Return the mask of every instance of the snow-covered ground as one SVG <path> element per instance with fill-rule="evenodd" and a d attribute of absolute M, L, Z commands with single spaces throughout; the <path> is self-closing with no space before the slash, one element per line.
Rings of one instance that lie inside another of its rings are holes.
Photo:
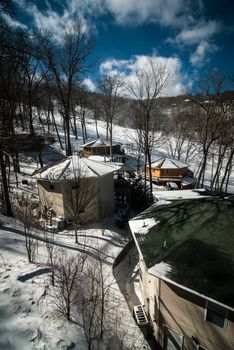
<path fill-rule="evenodd" d="M 0 349 L 11 350 L 46 349 L 51 350 L 64 349 L 76 349 L 82 350 L 88 348 L 81 322 L 73 323 L 58 318 L 50 298 L 50 286 L 48 273 L 43 265 L 46 260 L 45 242 L 39 242 L 38 253 L 36 257 L 36 264 L 28 263 L 22 227 L 14 218 L 7 218 L 1 215 L 0 236 Z M 95 223 L 83 228 L 79 233 L 79 246 L 74 243 L 74 230 L 65 230 L 55 235 L 55 246 L 72 254 L 77 254 L 85 250 L 91 263 L 95 264 L 95 254 L 100 251 L 104 262 L 105 273 L 112 275 L 112 265 L 116 257 L 124 246 L 126 242 L 113 223 L 113 219 L 109 217 L 109 223 Z M 39 166 L 36 156 L 31 152 L 21 155 L 20 160 L 21 174 L 18 174 L 18 180 L 13 173 L 11 179 L 12 194 L 19 196 L 27 196 L 32 200 L 37 201 L 37 193 L 36 180 L 30 176 Z M 133 342 L 137 349 L 148 348 L 147 343 L 135 322 L 121 293 L 116 283 L 111 290 L 111 298 L 118 300 L 118 314 L 121 320 L 119 327 L 123 330 L 125 345 L 129 347 Z M 49 164 L 64 156 L 57 141 L 42 154 L 44 164 Z M 78 140 L 71 136 L 73 150 L 78 152 L 82 147 L 83 141 L 80 133 Z M 95 129 L 93 121 L 89 120 L 87 124 L 88 135 L 91 140 L 96 138 Z M 116 126 L 117 143 L 126 140 L 125 129 Z M 99 126 L 100 137 L 105 137 L 105 124 L 100 121 Z M 103 236 L 103 224 L 106 228 Z M 22 180 L 27 180 L 27 184 L 23 183 Z M 63 134 L 60 128 L 62 138 Z M 132 158 L 129 156 L 131 162 Z"/>
<path fill-rule="evenodd" d="M 38 254 L 36 256 L 36 264 L 28 263 L 25 246 L 24 238 L 22 234 L 22 228 L 16 220 L 0 216 L 2 224 L 0 231 L 0 349 L 9 350 L 47 349 L 51 350 L 60 349 L 75 349 L 83 350 L 88 348 L 81 322 L 73 323 L 58 318 L 50 298 L 50 286 L 48 273 L 43 264 L 46 259 L 45 247 L 43 242 L 39 242 Z M 109 219 L 110 227 L 103 232 L 103 225 L 96 223 L 83 228 L 79 233 L 79 245 L 74 244 L 74 231 L 66 230 L 56 234 L 55 241 L 56 246 L 72 254 L 87 251 L 89 262 L 95 264 L 95 255 L 100 249 L 104 264 L 105 273 L 112 275 L 112 263 L 125 244 L 124 232 L 118 233 Z M 110 298 L 118 301 L 118 314 L 121 320 L 119 327 L 125 330 L 125 345 L 130 346 L 133 340 L 133 335 L 136 340 L 135 345 L 137 349 L 148 348 L 147 343 L 136 324 L 118 287 L 115 283 L 111 289 Z"/>
<path fill-rule="evenodd" d="M 76 349 L 83 350 L 87 349 L 87 345 L 82 327 L 67 321 L 59 320 L 56 316 L 52 305 L 47 302 L 47 292 L 49 287 L 48 274 L 42 264 L 45 260 L 45 253 L 42 242 L 39 246 L 39 250 L 36 264 L 32 264 L 28 263 L 25 246 L 24 238 L 21 234 L 21 228 L 12 220 L 7 219 L 1 216 L 2 226 L 0 232 L 0 349 L 9 350 L 50 349 Z"/>
<path fill-rule="evenodd" d="M 81 322 L 73 323 L 62 320 L 57 317 L 49 296 L 50 285 L 48 278 L 48 273 L 45 269 L 43 264 L 46 258 L 44 243 L 40 241 L 36 260 L 36 264 L 30 264 L 27 260 L 24 238 L 22 234 L 22 228 L 16 220 L 1 216 L 0 235 L 0 350 L 57 349 L 76 349 L 82 350 L 88 348 Z M 85 250 L 91 263 L 95 264 L 95 254 L 100 250 L 104 260 L 105 272 L 112 274 L 112 263 L 125 244 L 122 234 L 113 224 L 113 219 L 109 217 L 109 222 L 95 223 L 82 228 L 79 233 L 79 245 L 74 245 L 74 232 L 65 230 L 56 234 L 55 239 L 56 246 L 72 254 L 77 254 Z M 116 283 L 112 290 L 112 298 L 119 301 L 120 326 L 125 330 L 125 341 L 127 346 L 132 345 L 132 339 L 136 340 L 134 345 L 136 349 L 149 348 L 136 324 Z M 37 200 L 36 180 L 31 178 L 31 175 L 38 165 L 37 160 L 33 154 L 24 154 L 21 158 L 21 173 L 18 177 L 19 186 L 17 188 L 15 176 L 12 174 L 11 183 L 12 191 L 19 196 L 26 193 L 33 200 Z M 137 166 L 134 158 L 136 147 L 134 143 L 134 130 L 123 128 L 119 126 L 114 126 L 114 142 L 121 142 L 126 151 L 128 165 Z M 195 192 L 189 190 L 183 191 L 165 191 L 154 185 L 154 193 L 157 199 L 167 200 L 184 197 L 189 198 L 199 195 Z M 44 163 L 48 164 L 64 156 L 58 141 L 50 145 L 42 155 Z M 94 121 L 90 118 L 87 122 L 88 140 L 97 139 Z M 78 151 L 82 149 L 83 140 L 80 132 L 78 140 L 72 134 L 71 139 L 73 151 Z M 167 155 L 166 150 L 154 148 L 152 160 Z M 105 122 L 98 121 L 99 136 L 105 139 Z M 195 158 L 190 164 L 193 171 L 197 168 L 199 160 Z M 234 192 L 234 176 L 232 175 L 229 190 Z M 206 179 L 208 187 L 211 171 L 207 173 Z M 60 134 L 63 142 L 63 134 L 60 126 Z M 21 180 L 27 180 L 29 184 L 23 184 Z M 103 224 L 106 229 L 103 236 Z"/>

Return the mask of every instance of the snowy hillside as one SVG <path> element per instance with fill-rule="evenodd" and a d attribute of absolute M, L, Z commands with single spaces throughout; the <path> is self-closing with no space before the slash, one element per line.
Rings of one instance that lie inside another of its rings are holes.
<path fill-rule="evenodd" d="M 36 264 L 28 263 L 23 232 L 23 226 L 17 220 L 0 216 L 0 238 L 0 349 L 13 350 L 46 349 L 50 350 L 61 349 L 72 349 L 83 350 L 88 349 L 81 315 L 76 311 L 72 316 L 74 322 L 67 321 L 58 317 L 51 296 L 53 289 L 50 283 L 49 271 L 46 267 L 47 259 L 45 243 L 40 235 L 36 256 Z M 102 255 L 105 274 L 112 276 L 112 264 L 126 243 L 127 230 L 120 231 L 114 224 L 113 216 L 102 222 L 84 226 L 79 229 L 79 245 L 74 244 L 74 230 L 64 230 L 55 234 L 55 246 L 71 254 L 86 253 L 90 264 L 95 266 L 97 253 Z M 114 304 L 118 301 L 118 331 L 123 340 L 126 349 L 147 349 L 148 345 L 132 317 L 124 298 L 116 283 L 108 295 Z M 36 180 L 31 178 L 31 174 L 37 169 L 38 165 L 37 159 L 33 153 L 23 153 L 20 159 L 21 172 L 18 176 L 19 187 L 14 175 L 11 175 L 11 189 L 17 196 L 26 195 L 32 200 L 37 199 Z M 120 142 L 125 150 L 127 165 L 136 166 L 136 148 L 134 130 L 114 125 L 113 136 L 113 141 Z M 43 164 L 49 164 L 65 156 L 57 139 L 52 145 L 47 145 L 42 153 Z M 95 124 L 92 119 L 87 119 L 87 141 L 97 139 Z M 80 131 L 77 139 L 71 135 L 73 153 L 82 150 L 83 139 Z M 152 159 L 156 159 L 167 155 L 166 144 L 164 148 L 153 148 Z M 159 198 L 167 199 L 171 193 L 163 192 L 155 185 L 155 195 Z M 105 123 L 99 120 L 98 125 L 99 137 L 105 138 Z M 196 171 L 200 157 L 192 159 L 190 166 L 191 170 Z M 234 192 L 234 177 L 232 173 L 229 190 Z M 182 196 L 183 191 L 173 192 L 174 198 Z M 207 185 L 209 186 L 210 173 L 209 170 L 206 174 Z M 62 142 L 64 137 L 60 123 L 59 130 Z M 194 196 L 192 192 L 186 192 L 187 197 Z M 57 120 L 59 125 L 59 116 Z"/>

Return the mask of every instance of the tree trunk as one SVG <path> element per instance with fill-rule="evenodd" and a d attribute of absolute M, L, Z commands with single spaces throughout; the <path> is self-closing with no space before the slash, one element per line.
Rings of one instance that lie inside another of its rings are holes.
<path fill-rule="evenodd" d="M 98 128 L 97 121 L 95 118 L 95 125 L 97 138 L 99 138 Z"/>
<path fill-rule="evenodd" d="M 33 115 L 31 101 L 29 101 L 29 126 L 30 134 L 32 135 L 36 134 L 35 133 L 33 125 Z"/>
<path fill-rule="evenodd" d="M 85 144 L 86 141 L 85 136 L 85 132 L 84 128 L 83 119 L 81 119 L 81 125 L 82 131 L 83 143 Z"/>
<path fill-rule="evenodd" d="M 52 118 L 53 122 L 56 132 L 58 139 L 60 144 L 61 150 L 64 150 L 64 148 L 62 144 L 60 136 L 58 130 L 54 115 L 54 111 L 55 110 L 51 109 Z"/>
<path fill-rule="evenodd" d="M 69 156 L 72 154 L 71 144 L 70 139 L 70 127 L 69 118 L 70 117 L 66 116 L 65 122 L 65 126 L 66 142 L 66 155 Z"/>
<path fill-rule="evenodd" d="M 9 190 L 7 182 L 6 169 L 6 165 L 4 159 L 3 152 L 4 151 L 0 150 L 0 161 L 1 173 L 3 189 L 3 199 L 6 211 L 6 215 L 8 216 L 12 216 L 12 212 L 10 199 L 9 194 Z"/>
<path fill-rule="evenodd" d="M 73 111 L 73 118 L 74 132 L 76 140 L 78 139 L 77 128 L 76 122 L 76 118 L 75 111 Z"/>
<path fill-rule="evenodd" d="M 222 178 L 220 186 L 222 190 L 223 189 L 224 183 L 226 180 L 225 192 L 226 194 L 227 190 L 228 184 L 232 169 L 232 163 L 234 155 L 234 147 L 231 151 L 228 159 L 226 165 L 224 172 L 223 178 Z"/>
<path fill-rule="evenodd" d="M 110 160 L 113 161 L 112 145 L 112 135 L 113 137 L 112 133 L 113 129 L 112 130 L 113 127 L 111 122 L 110 127 Z"/>

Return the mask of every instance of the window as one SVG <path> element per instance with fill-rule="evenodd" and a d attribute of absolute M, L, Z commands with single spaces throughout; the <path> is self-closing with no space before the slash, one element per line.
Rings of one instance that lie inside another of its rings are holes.
<path fill-rule="evenodd" d="M 183 335 L 180 334 L 171 329 L 164 325 L 164 342 L 163 349 L 168 350 L 181 350 L 183 347 Z"/>
<path fill-rule="evenodd" d="M 49 184 L 49 188 L 50 190 L 54 190 L 55 187 L 54 184 Z"/>
<path fill-rule="evenodd" d="M 208 301 L 207 301 L 205 317 L 205 320 L 221 328 L 226 329 L 227 323 L 227 310 L 223 307 L 215 303 Z"/>
<path fill-rule="evenodd" d="M 79 188 L 79 184 L 73 184 L 72 186 L 72 190 L 80 189 Z"/>
<path fill-rule="evenodd" d="M 208 350 L 206 348 L 200 345 L 197 345 L 196 350 Z"/>

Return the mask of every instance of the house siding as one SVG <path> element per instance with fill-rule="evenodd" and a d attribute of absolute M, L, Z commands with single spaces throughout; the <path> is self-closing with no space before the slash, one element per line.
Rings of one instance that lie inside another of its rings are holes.
<path fill-rule="evenodd" d="M 81 223 L 92 222 L 111 214 L 115 208 L 114 184 L 113 177 L 113 173 L 108 174 L 103 176 L 90 178 L 79 179 L 79 184 L 85 192 L 85 198 L 81 204 L 81 209 L 85 211 L 79 215 Z M 73 216 L 73 208 L 72 210 L 73 201 L 71 196 L 75 196 L 75 189 L 72 191 L 72 186 L 77 183 L 72 180 L 68 180 L 53 182 L 46 180 L 38 180 L 38 190 L 42 208 L 47 207 L 53 209 L 57 216 L 72 220 Z M 54 185 L 54 190 L 50 189 L 50 185 Z"/>
<path fill-rule="evenodd" d="M 97 188 L 98 208 L 98 214 L 99 218 L 102 218 L 114 212 L 115 206 L 115 198 L 114 187 L 113 174 L 111 173 L 101 177 L 98 179 Z"/>
<path fill-rule="evenodd" d="M 110 153 L 110 146 L 93 147 L 87 146 L 85 147 L 83 147 L 83 152 L 84 156 L 89 157 L 87 156 L 94 155 L 109 155 Z M 121 153 L 121 146 L 119 145 L 113 145 L 112 148 L 112 154 L 117 153 Z"/>
<path fill-rule="evenodd" d="M 86 193 L 82 193 L 81 196 L 85 196 L 83 200 L 81 199 L 76 205 L 79 210 L 83 208 L 84 212 L 79 214 L 79 219 L 81 223 L 84 223 L 94 221 L 98 219 L 98 209 L 97 186 L 97 178 L 88 178 L 86 179 L 79 179 L 79 186 L 83 187 L 82 190 Z M 66 219 L 73 219 L 73 202 L 71 195 L 73 195 L 75 199 L 75 191 L 77 190 L 72 190 L 72 185 L 75 183 L 72 180 L 67 182 L 63 182 L 62 187 L 64 207 L 64 214 Z"/>
<path fill-rule="evenodd" d="M 152 169 L 152 176 L 159 177 L 168 177 L 172 176 L 176 177 L 183 176 L 188 172 L 188 168 L 186 167 L 187 168 L 175 169 Z M 149 174 L 149 169 L 147 166 L 147 174 Z"/>
<path fill-rule="evenodd" d="M 154 335 L 159 343 L 163 348 L 164 342 L 164 326 L 166 326 L 179 334 L 183 336 L 183 344 L 182 349 L 187 350 L 193 350 L 196 348 L 191 338 L 194 337 L 199 341 L 199 344 L 210 350 L 219 350 L 221 349 L 230 350 L 234 349 L 234 313 L 231 311 L 228 312 L 226 329 L 221 328 L 204 320 L 205 316 L 206 299 L 189 292 L 172 284 L 164 281 L 148 273 L 142 261 L 140 267 L 142 272 L 141 287 L 145 305 L 145 309 L 152 323 L 154 330 Z"/>
<path fill-rule="evenodd" d="M 58 182 L 54 182 L 42 180 L 38 180 L 37 185 L 38 183 L 38 191 L 40 199 L 42 209 L 43 211 L 45 206 L 47 209 L 51 208 L 55 211 L 57 216 L 65 217 L 64 216 L 63 195 L 62 196 L 61 188 L 61 184 Z M 51 185 L 55 186 L 53 190 L 50 189 L 50 185 Z"/>

